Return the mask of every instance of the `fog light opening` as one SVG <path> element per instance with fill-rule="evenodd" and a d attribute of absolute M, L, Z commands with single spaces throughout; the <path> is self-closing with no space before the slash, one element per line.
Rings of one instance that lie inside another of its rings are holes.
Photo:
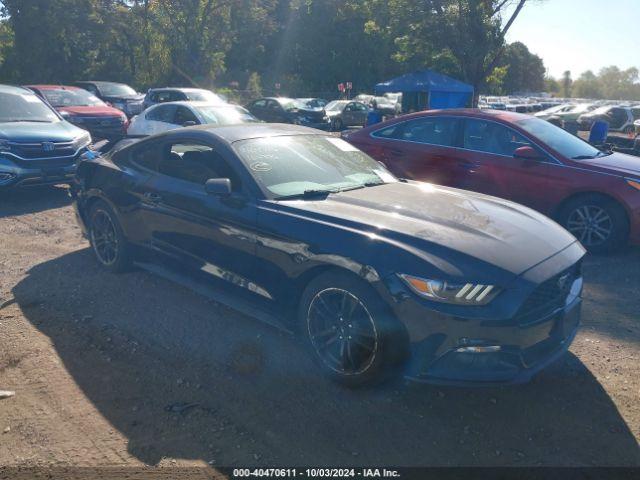
<path fill-rule="evenodd" d="M 501 346 L 464 346 L 466 347 L 461 347 L 456 350 L 456 352 L 461 353 L 486 353 L 497 352 L 501 350 Z"/>

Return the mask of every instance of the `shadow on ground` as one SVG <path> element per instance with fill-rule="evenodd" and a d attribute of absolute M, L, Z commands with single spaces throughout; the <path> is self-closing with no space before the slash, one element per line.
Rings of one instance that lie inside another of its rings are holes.
<path fill-rule="evenodd" d="M 44 186 L 4 191 L 0 191 L 0 218 L 11 216 L 23 215 L 58 208 L 70 204 L 71 200 L 66 187 Z"/>
<path fill-rule="evenodd" d="M 369 390 L 349 391 L 320 378 L 291 337 L 228 310 L 174 284 L 140 271 L 118 276 L 99 271 L 88 250 L 77 251 L 33 267 L 12 292 L 28 320 L 50 338 L 67 370 L 99 412 L 127 437 L 129 453 L 148 464 L 156 464 L 164 457 L 212 460 L 218 465 L 415 465 L 640 465 L 638 444 L 606 392 L 581 362 L 570 353 L 527 385 L 507 388 L 451 389 L 405 385 L 400 382 Z"/>

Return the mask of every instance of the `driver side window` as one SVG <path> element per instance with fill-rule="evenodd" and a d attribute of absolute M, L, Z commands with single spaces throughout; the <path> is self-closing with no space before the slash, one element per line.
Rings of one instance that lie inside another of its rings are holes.
<path fill-rule="evenodd" d="M 233 191 L 237 191 L 240 187 L 238 179 L 234 172 L 220 154 L 211 147 L 206 145 L 194 143 L 176 143 L 165 147 L 158 166 L 158 173 L 202 186 L 210 179 L 219 178 L 227 178 L 231 179 Z"/>
<path fill-rule="evenodd" d="M 516 149 L 525 146 L 529 146 L 537 150 L 537 148 L 523 136 L 511 129 L 497 123 L 478 120 L 466 119 L 465 124 L 463 142 L 463 146 L 465 149 L 512 157 Z"/>
<path fill-rule="evenodd" d="M 178 106 L 175 113 L 175 117 L 173 123 L 177 125 L 183 125 L 187 122 L 194 122 L 196 125 L 200 123 L 197 118 L 189 108 L 182 106 Z"/>

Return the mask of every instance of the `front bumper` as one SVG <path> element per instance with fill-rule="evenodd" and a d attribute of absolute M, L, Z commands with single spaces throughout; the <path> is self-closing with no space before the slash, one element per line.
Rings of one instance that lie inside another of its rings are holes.
<path fill-rule="evenodd" d="M 415 362 L 426 357 L 418 345 L 414 345 L 412 349 L 413 368 L 407 372 L 406 378 L 411 381 L 426 383 L 448 385 L 491 385 L 527 383 L 533 376 L 560 358 L 568 349 L 576 335 L 580 321 L 582 300 L 578 298 L 572 304 L 529 327 L 514 331 L 512 341 L 494 342 L 500 344 L 501 350 L 476 353 L 463 352 L 451 350 L 424 368 L 416 367 Z M 533 343 L 527 343 L 533 339 L 538 340 Z"/>
<path fill-rule="evenodd" d="M 399 283 L 388 287 L 396 302 L 392 307 L 396 316 L 404 325 L 408 339 L 409 358 L 405 365 L 405 378 L 411 381 L 436 384 L 461 385 L 482 385 L 515 384 L 529 381 L 532 377 L 566 352 L 574 338 L 580 322 L 582 279 L 579 266 L 585 251 L 577 242 L 562 251 L 521 274 L 487 306 L 463 307 L 431 302 L 412 293 L 398 294 Z M 562 278 L 562 287 L 556 287 Z"/>
<path fill-rule="evenodd" d="M 12 188 L 33 187 L 38 186 L 62 184 L 68 184 L 72 182 L 78 165 L 74 162 L 68 165 L 57 167 L 45 167 L 27 168 L 9 164 L 0 164 L 0 173 L 5 180 L 0 180 L 0 190 Z"/>

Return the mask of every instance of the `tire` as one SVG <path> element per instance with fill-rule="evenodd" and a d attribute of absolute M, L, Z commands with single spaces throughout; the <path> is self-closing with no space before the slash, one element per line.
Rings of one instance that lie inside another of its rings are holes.
<path fill-rule="evenodd" d="M 308 350 L 323 372 L 333 380 L 348 387 L 355 387 L 379 383 L 392 375 L 400 362 L 406 358 L 407 342 L 406 332 L 374 290 L 368 285 L 354 275 L 331 271 L 320 275 L 311 281 L 302 294 L 298 311 L 298 320 L 299 332 Z"/>
<path fill-rule="evenodd" d="M 333 131 L 341 131 L 344 129 L 344 125 L 343 121 L 339 118 L 333 122 Z"/>
<path fill-rule="evenodd" d="M 623 132 L 628 135 L 633 134 L 635 131 L 635 127 L 631 125 L 629 125 L 624 128 Z"/>
<path fill-rule="evenodd" d="M 629 230 L 629 221 L 623 208 L 613 200 L 597 194 L 590 194 L 571 200 L 561 208 L 558 217 L 559 223 L 571 233 L 592 253 L 605 253 L 610 252 L 625 245 L 627 241 Z"/>
<path fill-rule="evenodd" d="M 100 200 L 93 204 L 89 211 L 89 238 L 94 255 L 99 264 L 104 268 L 114 273 L 118 273 L 128 271 L 131 267 L 132 263 L 131 258 L 131 248 L 125 237 L 116 215 L 108 204 Z"/>

